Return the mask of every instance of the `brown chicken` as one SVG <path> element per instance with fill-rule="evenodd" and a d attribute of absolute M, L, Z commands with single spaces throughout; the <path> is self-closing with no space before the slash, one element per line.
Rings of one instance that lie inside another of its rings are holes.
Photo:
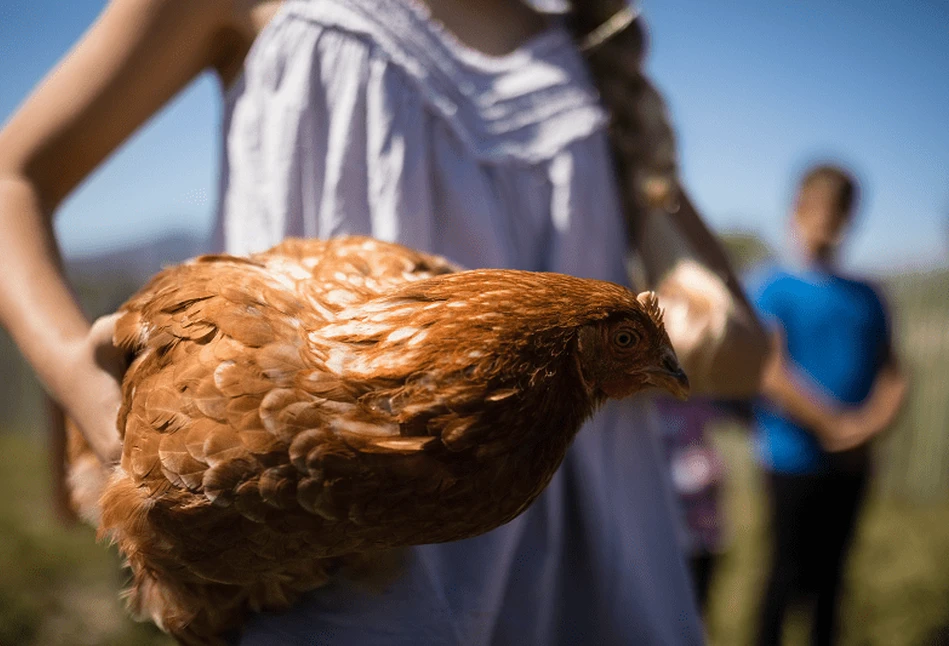
<path fill-rule="evenodd" d="M 684 397 L 689 387 L 664 330 L 656 299 L 650 292 L 637 296 L 615 284 L 560 275 L 504 270 L 457 271 L 442 259 L 370 239 L 353 237 L 324 241 L 291 240 L 253 257 L 208 256 L 165 270 L 123 306 L 115 331 L 116 343 L 135 356 L 123 381 L 123 405 L 117 421 L 125 442 L 121 465 L 106 475 L 74 430 L 71 435 L 71 477 L 78 506 L 127 557 L 133 576 L 129 607 L 141 618 L 150 619 L 184 643 L 219 643 L 222 632 L 237 627 L 246 611 L 287 606 L 300 592 L 323 585 L 333 574 L 403 546 L 461 539 L 489 531 L 521 514 L 549 482 L 582 422 L 609 397 L 622 398 L 658 386 Z"/>

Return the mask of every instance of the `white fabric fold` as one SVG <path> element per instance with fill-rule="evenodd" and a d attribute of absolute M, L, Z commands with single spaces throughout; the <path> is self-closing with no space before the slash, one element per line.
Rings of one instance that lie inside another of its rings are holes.
<path fill-rule="evenodd" d="M 437 253 L 468 267 L 505 267 L 552 271 L 625 283 L 626 240 L 605 128 L 606 119 L 583 63 L 564 28 L 556 25 L 508 56 L 491 57 L 472 51 L 428 19 L 417 0 L 290 0 L 284 4 L 249 52 L 242 77 L 228 92 L 224 120 L 225 145 L 217 235 L 218 249 L 240 254 L 268 248 L 287 236 L 366 234 Z M 340 584 L 313 592 L 287 614 L 255 617 L 241 644 L 519 644 L 696 644 L 703 639 L 676 536 L 668 475 L 656 448 L 650 404 L 641 400 L 612 403 L 582 429 L 563 466 L 541 498 L 518 519 L 486 535 L 457 543 L 410 549 L 405 574 L 379 595 Z"/>

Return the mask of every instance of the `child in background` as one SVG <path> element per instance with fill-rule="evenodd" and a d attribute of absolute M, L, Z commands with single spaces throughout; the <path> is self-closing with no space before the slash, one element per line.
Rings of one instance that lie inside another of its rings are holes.
<path fill-rule="evenodd" d="M 771 270 L 761 282 L 754 299 L 764 319 L 774 324 L 774 354 L 763 378 L 763 399 L 756 408 L 760 457 L 768 475 L 771 495 L 772 564 L 762 611 L 758 643 L 763 646 L 779 643 L 786 608 L 794 595 L 803 591 L 813 592 L 816 603 L 812 629 L 812 644 L 825 646 L 835 641 L 842 574 L 870 472 L 868 441 L 892 423 L 902 403 L 906 386 L 891 346 L 888 311 L 876 291 L 864 281 L 845 277 L 836 269 L 836 255 L 856 210 L 858 185 L 849 172 L 836 166 L 822 165 L 810 169 L 802 178 L 791 218 L 791 236 L 803 265 L 797 270 Z"/>
<path fill-rule="evenodd" d="M 725 469 L 723 461 L 711 442 L 707 432 L 709 425 L 724 416 L 725 412 L 713 402 L 700 398 L 694 398 L 687 402 L 680 402 L 665 397 L 657 399 L 657 407 L 663 423 L 663 437 L 683 526 L 681 539 L 687 553 L 694 590 L 701 610 L 706 610 L 716 556 L 722 549 L 723 536 L 720 498 Z"/>

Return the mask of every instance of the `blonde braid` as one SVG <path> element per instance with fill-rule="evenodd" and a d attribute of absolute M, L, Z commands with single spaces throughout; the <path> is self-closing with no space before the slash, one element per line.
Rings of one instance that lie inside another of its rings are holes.
<path fill-rule="evenodd" d="M 631 25 L 584 52 L 588 65 L 604 104 L 610 115 L 610 135 L 616 172 L 626 219 L 629 242 L 634 249 L 637 245 L 640 225 L 646 208 L 660 208 L 674 211 L 677 200 L 677 166 L 674 136 L 663 98 L 641 71 L 648 40 L 641 21 L 637 19 Z M 628 5 L 627 0 L 574 0 L 569 23 L 578 43 Z"/>

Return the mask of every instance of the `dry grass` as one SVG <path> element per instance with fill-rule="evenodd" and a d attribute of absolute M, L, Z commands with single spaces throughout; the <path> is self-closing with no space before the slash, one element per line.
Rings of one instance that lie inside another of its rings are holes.
<path fill-rule="evenodd" d="M 172 643 L 152 627 L 128 621 L 117 597 L 125 579 L 114 552 L 95 543 L 92 531 L 83 527 L 68 529 L 59 526 L 50 512 L 45 454 L 33 439 L 17 435 L 0 435 L 0 548 L 0 646 L 167 645 Z M 918 507 L 875 497 L 867 509 L 852 562 L 850 594 L 846 602 L 845 644 L 852 646 L 929 646 L 934 629 L 949 622 L 949 505 Z M 760 593 L 763 574 L 764 503 L 746 437 L 739 431 L 730 428 L 716 436 L 732 470 L 727 495 L 733 547 L 722 560 L 714 586 L 708 624 L 712 646 L 740 646 L 748 643 Z M 788 627 L 789 644 L 806 644 L 800 618 Z"/>
<path fill-rule="evenodd" d="M 172 644 L 153 627 L 130 622 L 117 596 L 126 580 L 114 551 L 95 543 L 94 532 L 86 527 L 65 528 L 54 519 L 49 501 L 48 471 L 43 450 L 31 437 L 0 434 L 0 547 L 0 646 L 117 646 L 122 645 L 153 646 Z"/>
<path fill-rule="evenodd" d="M 883 497 L 877 491 L 869 501 L 862 518 L 849 568 L 848 591 L 843 610 L 842 642 L 850 646 L 930 646 L 936 644 L 935 631 L 949 625 L 949 503 L 914 505 Z M 731 532 L 731 547 L 722 559 L 712 589 L 708 620 L 710 642 L 715 646 L 739 646 L 750 643 L 755 617 L 762 594 L 765 563 L 766 520 L 761 475 L 755 466 L 747 438 L 741 430 L 723 429 L 715 437 L 731 469 L 726 495 L 726 512 Z M 808 644 L 803 611 L 793 613 L 786 631 L 786 645 Z"/>

